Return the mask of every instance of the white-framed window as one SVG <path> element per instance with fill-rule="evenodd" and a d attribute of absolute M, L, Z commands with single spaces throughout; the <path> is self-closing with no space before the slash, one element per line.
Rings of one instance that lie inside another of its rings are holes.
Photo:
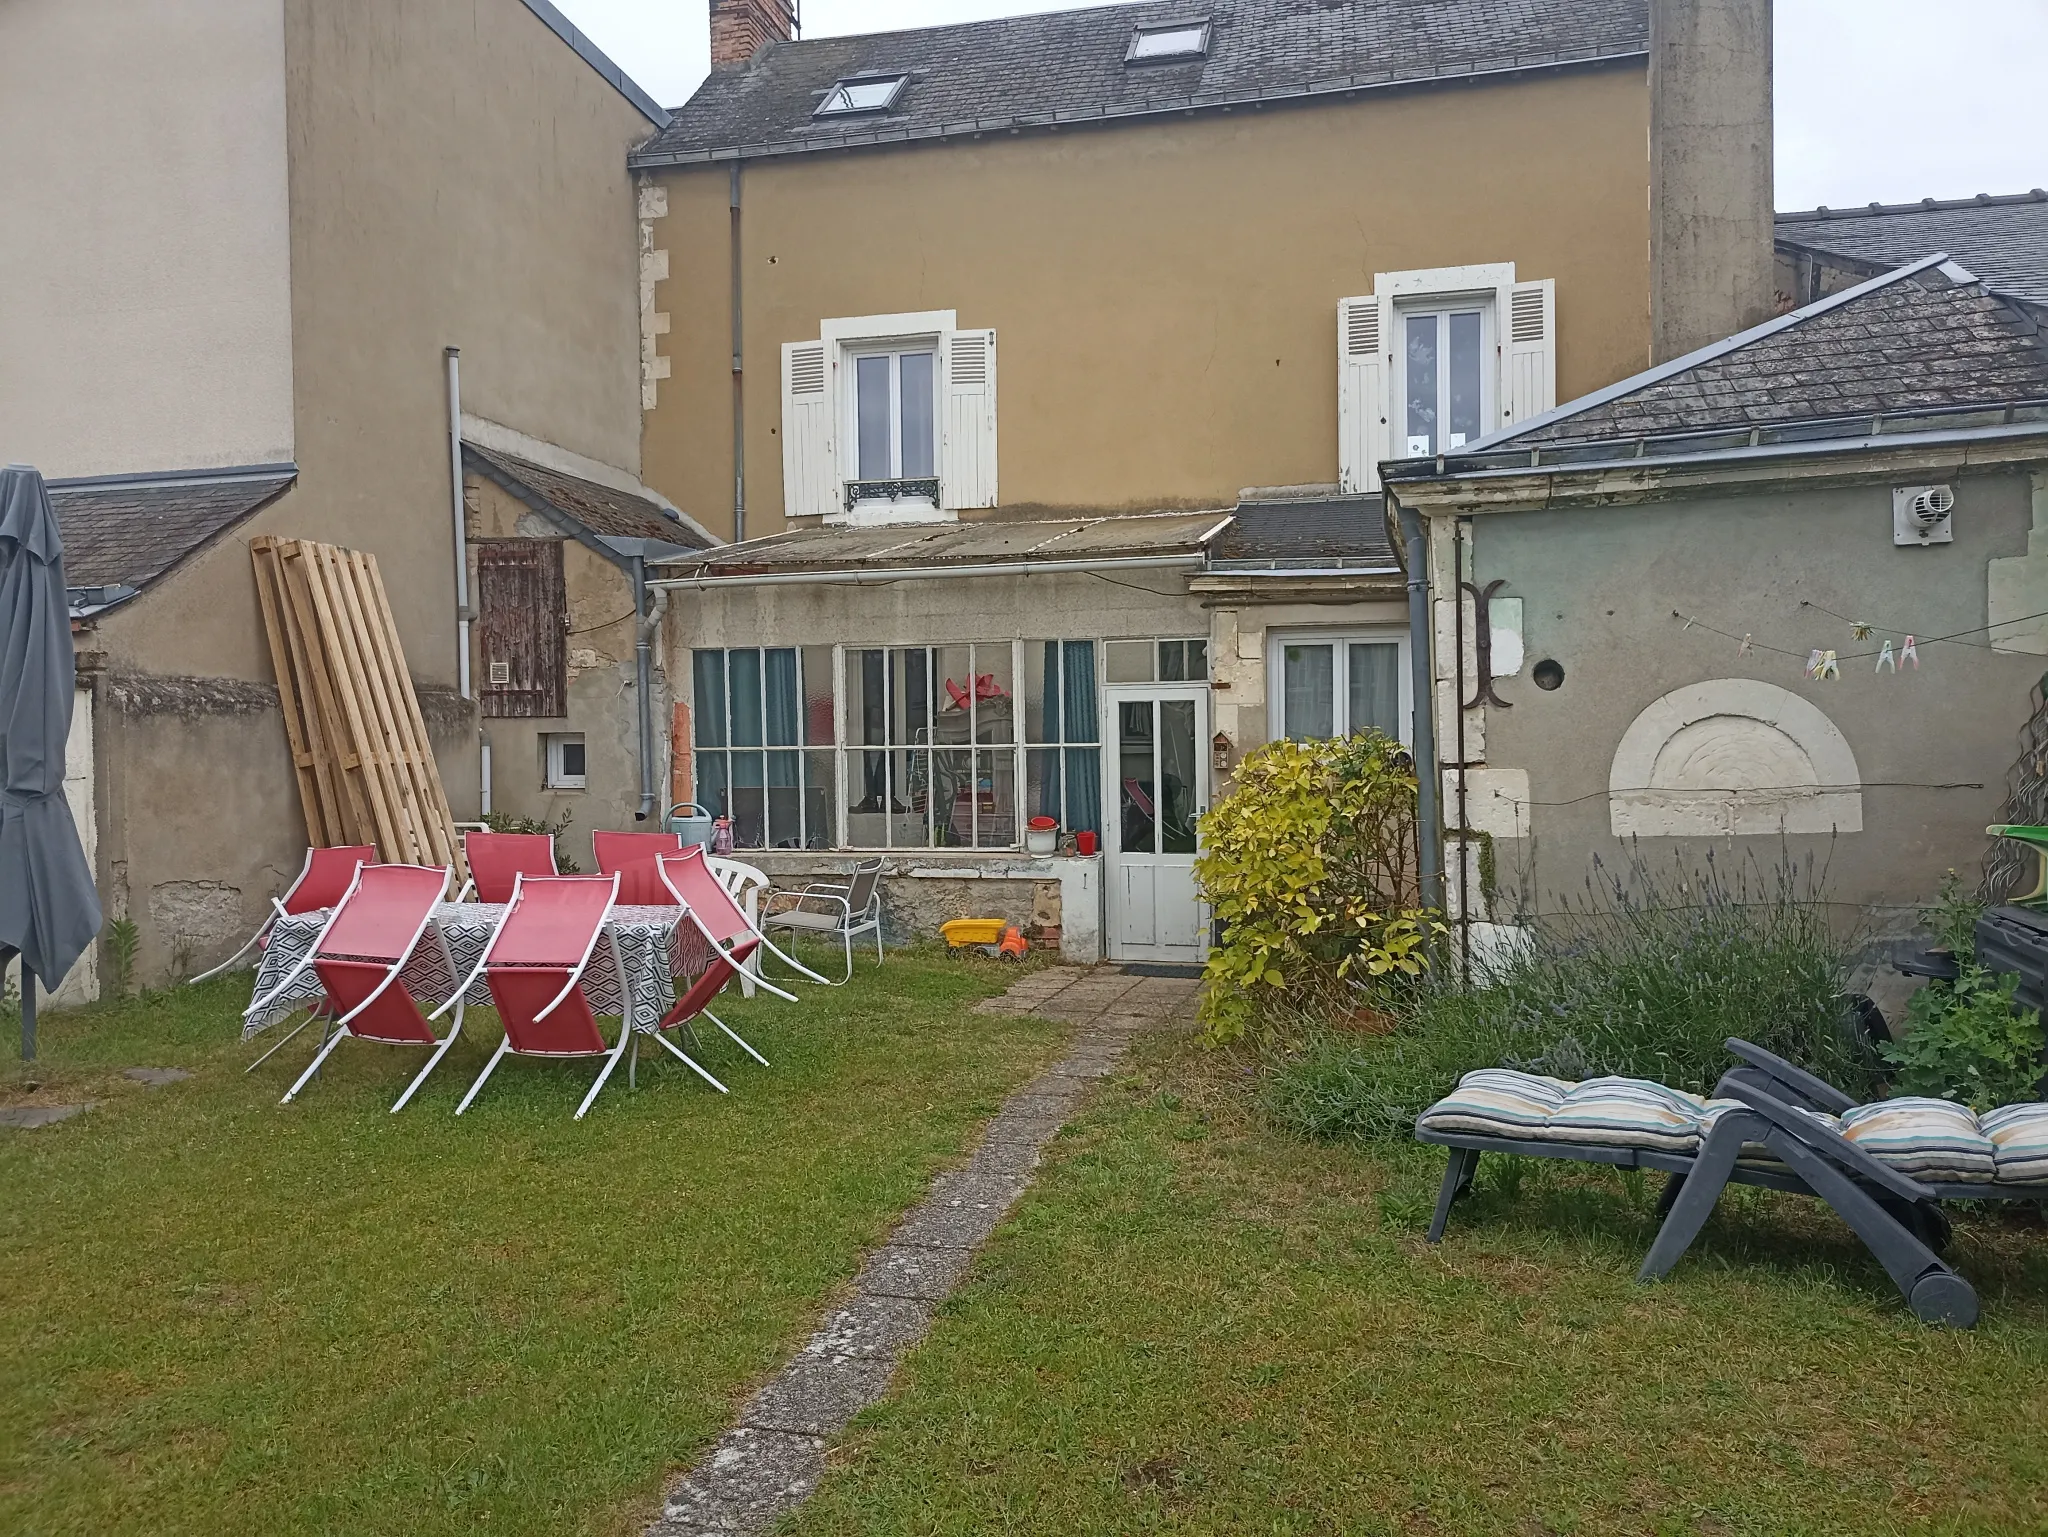
<path fill-rule="evenodd" d="M 737 848 L 1008 849 L 1021 847 L 1025 820 L 1051 815 L 1065 832 L 1101 831 L 1100 643 L 1093 640 L 1032 639 L 893 647 L 830 646 L 699 649 L 693 653 L 693 799 L 732 821 Z"/>
<path fill-rule="evenodd" d="M 1135 28 L 1127 48 L 1126 65 L 1201 57 L 1207 54 L 1210 41 L 1210 21 L 1202 19 L 1141 25 Z"/>
<path fill-rule="evenodd" d="M 1270 636 L 1268 664 L 1269 732 L 1273 738 L 1315 739 L 1378 730 L 1405 743 L 1411 742 L 1413 701 L 1406 632 L 1387 628 L 1332 631 L 1274 631 Z"/>
<path fill-rule="evenodd" d="M 908 81 L 908 76 L 901 72 L 841 78 L 823 96 L 814 111 L 815 118 L 887 111 L 895 104 Z"/>
<path fill-rule="evenodd" d="M 1339 480 L 1349 494 L 1379 490 L 1378 466 L 1385 460 L 1454 452 L 1552 408 L 1556 402 L 1555 286 L 1551 280 L 1518 281 L 1513 263 L 1375 274 L 1374 292 L 1338 301 L 1339 425 Z"/>
<path fill-rule="evenodd" d="M 544 772 L 544 787 L 550 789 L 585 789 L 587 782 L 586 737 L 581 733 L 548 733 L 543 736 Z"/>
<path fill-rule="evenodd" d="M 783 466 L 785 515 L 856 524 L 944 520 L 963 509 L 997 506 L 996 351 L 992 329 L 961 329 L 952 310 L 824 320 L 817 340 L 783 344 Z"/>
<path fill-rule="evenodd" d="M 1208 681 L 1207 641 L 1203 638 L 1188 639 L 1134 640 L 1113 640 L 1105 642 L 1105 681 L 1114 684 L 1128 683 Z"/>

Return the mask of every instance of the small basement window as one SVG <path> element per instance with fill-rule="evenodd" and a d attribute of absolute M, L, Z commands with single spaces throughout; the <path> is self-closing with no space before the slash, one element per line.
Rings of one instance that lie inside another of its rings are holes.
<path fill-rule="evenodd" d="M 886 111 L 894 105 L 908 80 L 908 74 L 893 74 L 857 77 L 839 80 L 824 96 L 813 114 L 818 117 Z"/>
<path fill-rule="evenodd" d="M 1210 21 L 1200 20 L 1135 27 L 1126 55 L 1126 65 L 1206 56 L 1209 48 Z"/>
<path fill-rule="evenodd" d="M 549 789 L 584 789 L 586 785 L 586 743 L 583 733 L 551 733 L 544 736 L 545 756 L 545 787 Z"/>

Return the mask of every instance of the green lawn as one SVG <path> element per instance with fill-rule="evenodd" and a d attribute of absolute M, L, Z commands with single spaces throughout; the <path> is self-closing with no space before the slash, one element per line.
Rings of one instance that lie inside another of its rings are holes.
<path fill-rule="evenodd" d="M 1439 1249 L 1423 1242 L 1442 1155 L 1309 1146 L 1264 1125 L 1243 1061 L 1156 1039 L 1055 1147 L 1040 1177 L 882 1403 L 857 1421 L 820 1493 L 786 1528 L 800 1537 L 1019 1533 L 1372 1534 L 2039 1532 L 2048 1530 L 2048 1239 L 2039 1219 L 1959 1222 L 1956 1257 L 1984 1296 L 1985 1322 L 1970 1334 L 1915 1324 L 1852 1237 L 1813 1202 L 1743 1190 L 1665 1286 L 1639 1289 L 1631 1278 L 1654 1229 L 1655 1186 L 1579 1166 L 1494 1160 Z"/>
<path fill-rule="evenodd" d="M 100 1100 L 98 1108 L 60 1126 L 0 1132 L 0 1525 L 5 1533 L 626 1533 L 653 1514 L 662 1482 L 721 1429 L 746 1389 L 798 1345 L 859 1258 L 1012 1088 L 1054 1055 L 1065 1032 L 1049 1024 L 967 1013 L 1015 971 L 907 952 L 842 990 L 807 988 L 804 1006 L 735 1001 L 728 1017 L 775 1065 L 761 1070 L 728 1044 L 705 1055 L 735 1092 L 719 1098 L 663 1053 L 643 1057 L 637 1094 L 620 1070 L 583 1123 L 570 1118 L 596 1066 L 508 1060 L 460 1122 L 450 1112 L 498 1036 L 486 1011 L 402 1115 L 386 1112 L 423 1053 L 347 1042 L 294 1106 L 276 1101 L 311 1053 L 310 1032 L 248 1078 L 240 1070 L 268 1044 L 237 1041 L 246 976 L 43 1020 L 43 1061 L 0 1068 L 0 1101 Z M 138 1065 L 189 1067 L 193 1080 L 149 1090 L 118 1075 Z"/>

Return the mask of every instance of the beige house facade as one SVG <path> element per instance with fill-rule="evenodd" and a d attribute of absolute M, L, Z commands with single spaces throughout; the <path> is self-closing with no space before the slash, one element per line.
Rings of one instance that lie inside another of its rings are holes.
<path fill-rule="evenodd" d="M 459 592 L 476 584 L 474 549 L 458 584 L 456 506 L 468 501 L 462 543 L 500 532 L 465 443 L 519 447 L 528 462 L 635 500 L 645 536 L 672 553 L 704 541 L 641 483 L 635 192 L 625 156 L 668 118 L 544 0 L 487 0 L 460 7 L 367 0 L 230 0 L 194 9 L 150 0 L 23 0 L 0 9 L 0 199 L 12 212 L 0 237 L 0 457 L 45 470 L 66 536 L 82 675 L 90 684 L 98 874 L 108 913 L 138 924 L 142 979 L 200 967 L 239 943 L 301 864 L 305 839 L 246 547 L 255 535 L 324 539 L 377 556 L 458 819 L 483 811 L 489 659 L 463 649 Z M 638 745 L 621 760 L 593 746 L 578 824 L 629 821 L 641 795 Z M 600 629 L 590 651 L 615 673 L 604 721 L 588 720 L 573 688 L 552 730 L 610 740 L 614 714 L 635 723 L 635 645 L 614 646 Z M 500 806 L 537 816 L 551 803 L 531 724 L 508 722 Z M 577 581 L 578 607 L 633 613 L 632 555 L 616 551 L 607 578 Z M 124 140 L 118 177 L 105 161 L 109 122 L 148 125 Z M 528 535 L 574 542 L 564 523 L 541 521 Z"/>
<path fill-rule="evenodd" d="M 1209 931 L 1193 889 L 1194 824 L 1245 752 L 1272 738 L 1378 727 L 1408 736 L 1415 693 L 1405 577 L 1386 534 L 1377 465 L 1408 454 L 1449 452 L 1650 364 L 1660 347 L 1710 339 L 1770 313 L 1768 6 L 1728 3 L 1469 5 L 1425 32 L 1378 4 L 1308 14 L 1263 0 L 1186 10 L 1152 4 L 865 37 L 790 41 L 771 11 L 739 2 L 750 18 L 702 90 L 631 160 L 640 177 L 645 477 L 732 544 L 668 566 L 676 647 L 690 653 L 694 788 L 772 868 L 797 873 L 882 856 L 905 924 L 971 911 L 1040 919 L 1071 861 L 1085 861 L 1104 906 L 1078 919 L 1116 960 L 1196 961 Z M 1031 818 L 1050 818 L 1058 853 L 1029 860 Z"/>

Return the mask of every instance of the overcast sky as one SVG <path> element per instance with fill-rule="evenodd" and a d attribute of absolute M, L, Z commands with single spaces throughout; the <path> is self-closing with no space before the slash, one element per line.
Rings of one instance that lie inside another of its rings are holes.
<path fill-rule="evenodd" d="M 1777 206 L 1781 209 L 2022 191 L 2048 183 L 2048 0 L 1776 0 Z M 564 12 L 660 102 L 672 106 L 687 99 L 708 68 L 706 0 L 556 0 Z M 1071 0 L 802 0 L 805 35 L 821 36 L 889 30 L 1072 7 Z"/>

